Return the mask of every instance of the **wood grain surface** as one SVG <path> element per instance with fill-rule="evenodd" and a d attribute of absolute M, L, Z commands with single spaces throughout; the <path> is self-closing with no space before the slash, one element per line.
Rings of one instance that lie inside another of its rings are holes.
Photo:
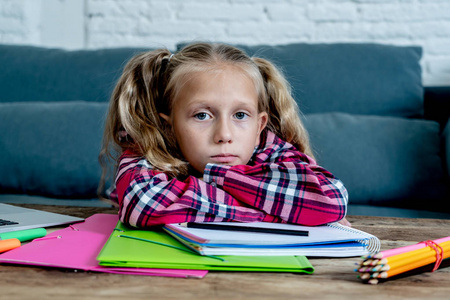
<path fill-rule="evenodd" d="M 209 272 L 204 279 L 192 279 L 108 274 L 12 265 L 0 265 L 0 299 L 175 299 L 339 299 L 450 299 L 450 268 L 444 268 L 432 273 L 423 273 L 381 283 L 377 285 L 362 284 L 353 270 L 359 258 L 309 258 L 316 271 L 311 275 L 284 273 L 229 272 Z M 353 227 L 373 234 L 380 238 L 383 250 L 416 243 L 424 240 L 435 239 L 450 235 L 450 220 L 393 218 L 383 217 L 348 216 L 348 220 L 352 223 Z M 27 207 L 72 215 L 85 218 L 96 213 L 117 213 L 115 208 L 101 208 L 31 205 L 21 205 Z"/>

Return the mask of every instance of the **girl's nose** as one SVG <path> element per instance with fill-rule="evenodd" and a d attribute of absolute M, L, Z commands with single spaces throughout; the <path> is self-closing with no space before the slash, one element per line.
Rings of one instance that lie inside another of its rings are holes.
<path fill-rule="evenodd" d="M 221 120 L 221 121 L 217 123 L 217 125 L 214 136 L 214 142 L 217 143 L 231 143 L 232 141 L 232 136 L 230 124 L 225 120 Z"/>

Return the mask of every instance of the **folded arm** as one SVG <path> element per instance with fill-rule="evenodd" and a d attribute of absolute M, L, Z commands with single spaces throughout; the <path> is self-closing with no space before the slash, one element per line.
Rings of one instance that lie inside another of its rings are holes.
<path fill-rule="evenodd" d="M 191 176 L 182 181 L 174 178 L 169 178 L 167 174 L 155 171 L 144 158 L 134 158 L 126 154 L 122 157 L 116 181 L 116 186 L 120 207 L 120 216 L 122 221 L 133 226 L 142 227 L 166 223 L 216 221 L 231 221 L 252 222 L 257 221 L 286 222 L 305 225 L 319 225 L 340 220 L 345 217 L 348 198 L 344 185 L 330 173 L 316 164 L 312 159 L 296 150 L 293 146 L 278 139 L 274 134 L 269 132 L 264 141 L 248 165 L 231 166 L 208 164 L 204 172 L 204 181 Z"/>
<path fill-rule="evenodd" d="M 192 176 L 183 181 L 173 178 L 169 178 L 167 174 L 155 171 L 145 159 L 124 156 L 122 157 L 116 182 L 116 190 L 120 208 L 119 215 L 122 222 L 137 227 L 146 227 L 161 224 L 187 222 L 218 221 L 229 221 L 234 220 L 244 222 L 262 221 L 265 214 L 254 208 L 250 208 L 238 201 L 222 190 L 212 186 Z"/>
<path fill-rule="evenodd" d="M 236 166 L 208 165 L 205 181 L 212 182 L 238 200 L 262 211 L 269 215 L 276 216 L 289 223 L 308 225 L 318 225 L 338 221 L 345 217 L 347 204 L 347 193 L 342 183 L 322 168 L 308 165 L 297 162 L 284 162 L 280 163 L 270 163 L 258 164 L 253 166 L 243 165 Z"/>
<path fill-rule="evenodd" d="M 318 225 L 338 221 L 344 218 L 346 214 L 348 198 L 347 191 L 341 181 L 336 178 L 329 172 L 316 164 L 314 160 L 298 150 L 290 144 L 280 139 L 269 130 L 262 137 L 261 145 L 256 150 L 252 160 L 248 165 L 227 166 L 210 164 L 206 167 L 204 179 L 208 182 L 213 182 L 236 199 L 251 206 L 259 209 L 267 214 L 281 218 L 284 222 L 306 225 Z"/>

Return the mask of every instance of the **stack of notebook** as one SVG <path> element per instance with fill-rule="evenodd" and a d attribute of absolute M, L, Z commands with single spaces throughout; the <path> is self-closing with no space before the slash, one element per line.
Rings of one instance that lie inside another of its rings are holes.
<path fill-rule="evenodd" d="M 294 225 L 265 223 L 212 223 L 190 224 L 186 227 L 182 224 L 171 224 L 146 231 L 128 227 L 121 223 L 116 215 L 97 214 L 88 218 L 83 222 L 74 224 L 0 255 L 0 263 L 21 264 L 110 273 L 203 278 L 209 270 L 242 271 L 290 272 L 311 274 L 315 270 L 305 256 L 321 256 L 330 257 L 357 256 L 379 251 L 379 240 L 372 235 L 337 224 L 314 227 L 306 227 Z M 223 226 L 218 229 L 192 228 L 197 226 Z"/>
<path fill-rule="evenodd" d="M 256 223 L 201 223 L 169 224 L 163 227 L 165 231 L 189 248 L 203 255 L 249 255 L 253 256 L 264 255 L 299 255 L 321 257 L 348 257 L 365 255 L 379 251 L 380 247 L 380 242 L 378 238 L 365 232 L 335 223 L 321 226 L 309 227 L 297 225 L 274 223 L 260 222 Z"/>

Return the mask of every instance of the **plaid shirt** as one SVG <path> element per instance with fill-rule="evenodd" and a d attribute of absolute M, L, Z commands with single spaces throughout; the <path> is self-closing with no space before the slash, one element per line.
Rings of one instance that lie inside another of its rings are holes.
<path fill-rule="evenodd" d="M 185 222 L 228 221 L 253 222 L 255 221 L 284 222 L 313 226 L 341 220 L 345 216 L 348 199 L 347 191 L 341 182 L 329 172 L 317 165 L 315 161 L 269 131 L 264 131 L 259 145 L 255 150 L 251 160 L 247 165 L 239 165 L 233 166 L 210 164 L 205 167 L 203 180 L 190 176 L 182 181 L 154 169 L 145 158 L 138 157 L 128 150 L 121 155 L 116 181 L 116 189 L 115 194 L 120 208 L 119 215 L 122 222 L 137 227 L 146 227 L 160 224 Z"/>

